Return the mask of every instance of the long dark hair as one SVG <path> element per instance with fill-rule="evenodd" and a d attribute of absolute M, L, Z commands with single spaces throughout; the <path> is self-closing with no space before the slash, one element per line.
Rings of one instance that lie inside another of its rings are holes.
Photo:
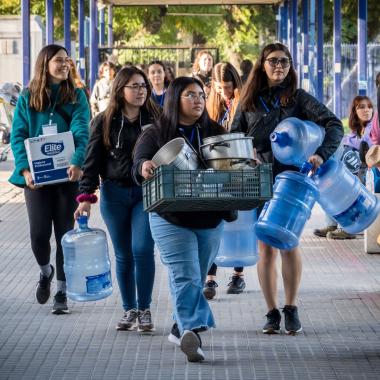
<path fill-rule="evenodd" d="M 103 142 L 107 149 L 111 148 L 110 135 L 112 120 L 115 115 L 121 112 L 125 104 L 124 91 L 124 87 L 130 80 L 133 75 L 137 74 L 142 76 L 147 87 L 146 99 L 141 109 L 145 110 L 154 118 L 158 118 L 160 111 L 158 107 L 151 98 L 151 90 L 149 82 L 145 73 L 141 70 L 134 66 L 125 66 L 117 73 L 112 87 L 109 104 L 104 112 L 103 125 Z"/>
<path fill-rule="evenodd" d="M 369 103 L 369 107 L 373 109 L 373 105 L 369 97 L 365 96 L 356 96 L 353 100 L 351 104 L 349 118 L 349 122 L 348 122 L 350 130 L 354 132 L 360 137 L 362 137 L 364 133 L 365 128 L 368 123 L 364 124 L 359 118 L 357 114 L 357 107 L 361 101 L 365 100 Z"/>
<path fill-rule="evenodd" d="M 234 92 L 233 97 L 234 101 L 230 111 L 230 119 L 232 120 L 234 116 L 240 99 L 240 95 L 242 87 L 241 79 L 237 71 L 233 65 L 227 62 L 222 62 L 215 65 L 212 71 L 212 82 L 211 91 L 207 100 L 207 108 L 210 118 L 215 121 L 219 121 L 225 111 L 224 105 L 224 101 L 221 95 L 216 92 L 215 86 L 215 82 L 232 82 L 233 84 Z"/>
<path fill-rule="evenodd" d="M 68 54 L 67 50 L 62 46 L 54 44 L 50 44 L 41 49 L 37 57 L 37 58 L 34 70 L 34 75 L 29 85 L 30 97 L 30 107 L 38 112 L 44 112 L 51 104 L 50 96 L 51 92 L 49 85 L 49 79 L 48 66 L 49 62 L 60 50 L 64 50 Z M 62 104 L 73 103 L 76 101 L 75 89 L 76 87 L 69 69 L 68 79 L 61 82 L 58 103 Z"/>
<path fill-rule="evenodd" d="M 164 103 L 163 111 L 156 123 L 157 127 L 161 129 L 160 135 L 164 143 L 175 138 L 177 131 L 177 127 L 179 123 L 180 109 L 180 99 L 181 95 L 189 85 L 196 84 L 203 90 L 203 85 L 198 79 L 189 77 L 178 77 L 171 82 L 167 90 Z M 201 128 L 209 125 L 210 121 L 206 107 L 197 122 Z"/>
<path fill-rule="evenodd" d="M 273 43 L 264 47 L 251 72 L 243 89 L 240 100 L 241 108 L 242 112 L 256 111 L 257 106 L 259 99 L 259 94 L 264 88 L 268 86 L 267 76 L 264 67 L 265 61 L 269 54 L 275 51 L 283 51 L 290 60 L 290 68 L 287 77 L 283 80 L 288 84 L 281 95 L 280 100 L 281 105 L 285 106 L 294 95 L 297 88 L 297 76 L 293 66 L 291 54 L 286 46 L 280 43 Z"/>

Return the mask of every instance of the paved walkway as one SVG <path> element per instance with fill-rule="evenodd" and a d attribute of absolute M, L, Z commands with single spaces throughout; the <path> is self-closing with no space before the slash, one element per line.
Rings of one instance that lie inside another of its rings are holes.
<path fill-rule="evenodd" d="M 218 273 L 218 294 L 212 305 L 218 328 L 202 335 L 207 359 L 203 364 L 188 364 L 182 352 L 166 340 L 172 323 L 166 273 L 157 256 L 157 270 L 152 309 L 157 331 L 151 336 L 142 336 L 135 332 L 116 332 L 115 325 L 122 313 L 119 292 L 114 278 L 114 294 L 106 300 L 88 303 L 68 303 L 72 313 L 67 316 L 58 316 L 50 314 L 51 304 L 38 305 L 34 297 L 35 284 L 38 278 L 38 268 L 30 250 L 28 225 L 22 191 L 8 185 L 6 181 L 12 162 L 2 162 L 0 168 L 0 379 L 117 379 L 154 380 L 213 379 L 217 380 L 254 379 L 380 379 L 380 255 L 368 255 L 363 252 L 363 240 L 333 242 L 314 237 L 311 232 L 315 225 L 323 225 L 323 213 L 316 207 L 303 236 L 301 248 L 304 261 L 304 268 L 299 303 L 304 332 L 295 337 L 285 335 L 267 336 L 261 333 L 265 312 L 264 300 L 260 291 L 255 267 L 246 268 L 247 290 L 241 295 L 227 295 L 225 292 L 231 270 L 220 269 Z M 96 206 L 90 224 L 104 228 Z M 284 296 L 281 290 L 280 299 L 282 305 Z"/>

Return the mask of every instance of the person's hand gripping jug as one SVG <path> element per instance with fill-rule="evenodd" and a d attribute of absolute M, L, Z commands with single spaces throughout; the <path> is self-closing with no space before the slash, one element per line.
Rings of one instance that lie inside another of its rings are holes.
<path fill-rule="evenodd" d="M 78 219 L 78 228 L 70 231 L 65 234 L 62 239 L 62 243 L 64 258 L 64 268 L 67 284 L 67 295 L 71 300 L 78 301 L 93 301 L 105 298 L 112 294 L 111 268 L 108 251 L 108 247 L 106 235 L 104 231 L 96 228 L 90 229 L 87 225 L 87 216 L 82 215 Z"/>

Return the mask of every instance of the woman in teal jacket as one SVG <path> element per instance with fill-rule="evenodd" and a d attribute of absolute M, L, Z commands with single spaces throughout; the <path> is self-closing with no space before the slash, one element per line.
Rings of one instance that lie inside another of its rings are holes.
<path fill-rule="evenodd" d="M 57 248 L 56 253 L 57 292 L 54 298 L 53 313 L 58 314 L 68 313 L 66 293 L 66 284 L 63 266 L 63 256 L 61 242 L 62 236 L 74 226 L 73 214 L 76 208 L 76 198 L 78 191 L 78 181 L 82 175 L 81 167 L 84 160 L 86 146 L 88 141 L 88 127 L 90 115 L 88 103 L 84 91 L 75 87 L 74 82 L 70 74 L 68 53 L 65 48 L 53 44 L 45 47 L 41 50 L 37 58 L 34 76 L 29 85 L 20 96 L 16 107 L 12 126 L 11 143 L 15 161 L 15 169 L 9 181 L 13 184 L 24 188 L 24 192 L 30 227 L 31 247 L 41 271 L 36 290 L 36 299 L 41 304 L 45 304 L 50 296 L 50 286 L 56 269 L 50 264 L 50 240 L 53 224 Z M 41 186 L 35 185 L 31 174 L 24 143 L 26 139 L 42 135 L 46 126 L 55 129 L 58 133 L 71 131 L 74 139 L 75 151 L 71 159 L 70 165 L 67 171 L 69 181 L 57 184 Z"/>

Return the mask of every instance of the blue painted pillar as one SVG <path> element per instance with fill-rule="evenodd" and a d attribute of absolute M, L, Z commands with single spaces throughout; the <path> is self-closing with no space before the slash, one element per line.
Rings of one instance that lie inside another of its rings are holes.
<path fill-rule="evenodd" d="M 302 24 L 302 43 L 303 55 L 302 62 L 303 60 L 302 75 L 302 88 L 309 92 L 309 0 L 302 0 L 302 11 L 303 15 Z"/>
<path fill-rule="evenodd" d="M 105 44 L 105 7 L 102 7 L 99 12 L 100 19 L 99 32 L 99 40 L 100 46 L 104 46 Z"/>
<path fill-rule="evenodd" d="M 298 68 L 297 45 L 297 31 L 298 25 L 297 20 L 298 16 L 297 13 L 298 5 L 298 1 L 296 0 L 290 0 L 289 5 L 290 3 L 290 51 L 292 56 L 294 68 L 298 72 L 299 66 Z"/>
<path fill-rule="evenodd" d="M 324 4 L 324 0 L 317 0 L 317 87 L 316 85 L 317 91 L 317 98 L 320 102 L 324 103 L 324 97 L 323 78 L 324 74 L 323 63 L 323 51 L 324 37 L 323 30 Z"/>
<path fill-rule="evenodd" d="M 313 95 L 316 95 L 316 70 L 315 61 L 315 25 L 316 19 L 315 21 L 316 11 L 316 0 L 310 0 L 310 15 L 309 19 L 310 23 L 309 24 L 309 76 L 310 90 Z"/>
<path fill-rule="evenodd" d="M 333 104 L 334 112 L 338 118 L 342 118 L 341 107 L 341 98 L 342 100 L 341 91 L 341 0 L 334 0 L 334 23 L 333 46 L 334 68 L 334 81 Z"/>
<path fill-rule="evenodd" d="M 289 46 L 289 39 L 288 35 L 289 29 L 289 4 L 288 0 L 286 0 L 284 1 L 283 12 L 282 32 L 282 41 L 285 45 Z"/>
<path fill-rule="evenodd" d="M 22 58 L 23 56 L 22 62 L 23 66 L 22 81 L 22 86 L 27 86 L 29 82 L 30 78 L 30 0 L 22 0 L 21 5 L 22 27 Z"/>
<path fill-rule="evenodd" d="M 53 0 L 46 0 L 46 45 L 54 43 L 54 11 Z"/>
<path fill-rule="evenodd" d="M 85 23 L 85 19 L 84 0 L 79 0 L 78 3 L 78 30 L 79 34 L 78 38 L 79 46 L 79 73 L 81 78 L 84 79 L 85 77 L 85 54 L 84 37 Z"/>
<path fill-rule="evenodd" d="M 108 7 L 108 31 L 107 35 L 108 39 L 108 46 L 111 47 L 113 46 L 113 7 L 114 6 L 110 5 Z"/>
<path fill-rule="evenodd" d="M 68 51 L 68 55 L 71 56 L 71 37 L 70 33 L 71 25 L 71 0 L 64 0 L 64 45 L 67 51 Z"/>
<path fill-rule="evenodd" d="M 276 16 L 276 39 L 277 41 L 281 41 L 281 6 L 278 6 Z"/>
<path fill-rule="evenodd" d="M 98 17 L 97 10 L 97 0 L 90 0 L 90 90 L 92 90 L 95 84 L 97 78 L 99 57 L 98 54 L 98 41 L 97 18 Z"/>
<path fill-rule="evenodd" d="M 367 94 L 368 86 L 367 63 L 367 0 L 358 0 L 358 47 L 357 51 L 358 57 L 358 91 L 359 95 L 364 96 Z"/>

